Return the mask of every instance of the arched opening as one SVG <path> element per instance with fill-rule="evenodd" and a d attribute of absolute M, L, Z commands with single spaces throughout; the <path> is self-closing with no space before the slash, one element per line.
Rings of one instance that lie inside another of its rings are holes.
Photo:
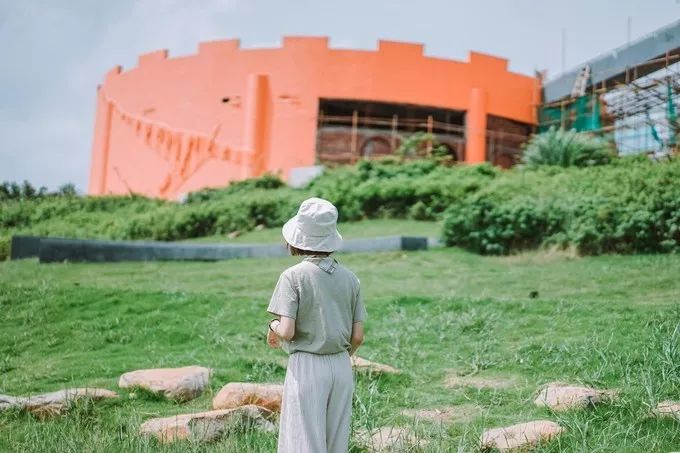
<path fill-rule="evenodd" d="M 380 136 L 374 136 L 366 139 L 363 143 L 360 151 L 362 157 L 368 159 L 392 154 L 392 151 L 390 142 L 387 138 Z"/>

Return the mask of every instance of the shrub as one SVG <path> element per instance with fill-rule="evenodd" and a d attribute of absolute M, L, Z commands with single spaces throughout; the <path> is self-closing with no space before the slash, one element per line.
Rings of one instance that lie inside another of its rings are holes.
<path fill-rule="evenodd" d="M 278 228 L 294 213 L 303 199 L 314 195 L 328 199 L 338 207 L 341 221 L 381 217 L 411 218 L 422 220 L 444 220 L 444 238 L 447 243 L 485 254 L 501 254 L 548 245 L 577 248 L 583 254 L 680 252 L 680 162 L 655 163 L 645 159 L 621 158 L 608 165 L 583 168 L 565 168 L 554 166 L 537 166 L 533 171 L 501 170 L 488 165 L 446 167 L 430 159 L 401 162 L 394 159 L 361 162 L 355 166 L 331 169 L 302 189 L 283 188 L 278 177 L 267 176 L 234 184 L 222 189 L 209 189 L 190 195 L 185 204 L 137 196 L 82 197 L 70 195 L 15 199 L 0 201 L 0 259 L 7 255 L 9 237 L 16 233 L 87 238 L 174 240 L 249 230 L 259 225 Z"/>
<path fill-rule="evenodd" d="M 448 207 L 484 186 L 487 182 L 500 174 L 499 170 L 489 165 L 447 167 L 439 165 L 437 161 L 430 159 L 417 160 L 401 163 L 392 158 L 378 161 L 362 161 L 354 168 L 343 168 L 329 171 L 321 177 L 312 182 L 308 189 L 313 195 L 331 200 L 337 206 L 342 220 L 355 220 L 374 217 L 421 218 L 438 219 Z"/>
<path fill-rule="evenodd" d="M 242 181 L 236 181 L 223 188 L 207 188 L 188 194 L 186 203 L 194 203 L 217 199 L 237 193 L 246 193 L 254 189 L 267 189 L 265 190 L 279 189 L 285 185 L 278 175 L 266 174 L 260 177 L 247 179 Z"/>
<path fill-rule="evenodd" d="M 10 248 L 11 238 L 8 236 L 0 236 L 0 261 L 2 261 L 6 260 L 9 256 L 10 252 Z"/>
<path fill-rule="evenodd" d="M 551 127 L 548 131 L 534 136 L 526 144 L 522 158 L 522 162 L 525 167 L 532 168 L 540 166 L 557 166 L 566 167 L 573 166 L 582 167 L 607 164 L 613 159 L 614 152 L 611 146 L 604 140 L 584 133 L 579 133 L 574 130 L 568 131 Z"/>
<path fill-rule="evenodd" d="M 494 180 L 482 190 L 449 209 L 444 226 L 444 236 L 447 244 L 460 246 L 480 253 L 491 254 L 503 254 L 544 245 L 557 245 L 563 247 L 575 247 L 581 254 L 626 253 L 651 253 L 680 251 L 680 187 L 675 183 L 680 177 L 680 162 L 663 164 L 646 161 L 622 159 L 617 165 L 596 168 L 563 170 L 558 173 L 551 170 L 544 171 L 507 173 L 507 177 Z"/>
<path fill-rule="evenodd" d="M 495 203 L 491 199 L 483 198 L 470 199 L 452 211 L 445 221 L 445 237 L 448 245 L 458 245 L 481 254 L 503 254 L 514 250 L 534 248 L 540 246 L 544 238 L 559 231 L 561 216 L 558 209 L 554 206 L 546 205 L 531 197 L 520 197 L 511 203 Z"/>
<path fill-rule="evenodd" d="M 431 155 L 437 157 L 448 157 L 448 152 L 447 148 L 438 142 L 436 137 L 434 134 L 425 132 L 417 132 L 402 138 L 401 142 L 395 153 L 398 156 L 403 157 L 414 157 L 424 152 L 428 146 L 430 147 Z"/>

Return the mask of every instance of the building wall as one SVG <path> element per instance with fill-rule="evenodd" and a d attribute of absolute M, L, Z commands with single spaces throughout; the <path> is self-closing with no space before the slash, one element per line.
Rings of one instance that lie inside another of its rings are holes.
<path fill-rule="evenodd" d="M 467 111 L 467 140 L 466 161 L 472 163 L 486 160 L 484 133 L 488 114 L 534 125 L 539 82 L 535 78 L 509 72 L 506 60 L 473 52 L 465 62 L 424 56 L 422 45 L 381 41 L 377 51 L 329 49 L 327 38 L 285 37 L 281 49 L 240 49 L 236 40 L 200 43 L 197 55 L 168 58 L 166 50 L 140 56 L 137 67 L 123 72 L 119 66 L 108 73 L 98 91 L 89 193 L 97 194 L 138 192 L 151 196 L 175 198 L 184 193 L 204 187 L 225 185 L 231 180 L 257 176 L 265 172 L 280 172 L 285 179 L 292 168 L 314 165 L 319 98 L 362 100 L 422 105 Z"/>

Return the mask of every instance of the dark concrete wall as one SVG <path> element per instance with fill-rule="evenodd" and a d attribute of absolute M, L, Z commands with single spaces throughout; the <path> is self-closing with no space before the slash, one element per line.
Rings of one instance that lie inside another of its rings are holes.
<path fill-rule="evenodd" d="M 283 245 L 255 244 L 201 244 L 137 241 L 86 240 L 38 237 L 17 236 L 17 254 L 12 253 L 12 259 L 32 257 L 38 256 L 41 263 L 60 262 L 66 261 L 77 262 L 151 261 L 156 260 L 172 261 L 176 260 L 205 261 L 213 261 L 240 258 L 258 258 L 287 256 L 287 251 Z M 428 248 L 428 239 L 424 237 L 412 237 L 395 236 L 388 237 L 345 240 L 340 253 L 409 250 L 423 250 Z"/>
<path fill-rule="evenodd" d="M 13 260 L 37 257 L 39 255 L 40 241 L 41 237 L 32 236 L 16 235 L 11 238 L 10 251 L 10 259 Z"/>

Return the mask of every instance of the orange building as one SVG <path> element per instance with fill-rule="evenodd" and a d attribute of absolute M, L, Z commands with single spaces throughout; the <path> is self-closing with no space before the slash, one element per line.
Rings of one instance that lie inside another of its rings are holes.
<path fill-rule="evenodd" d="M 241 49 L 237 40 L 200 43 L 197 55 L 168 58 L 166 49 L 140 56 L 137 67 L 123 72 L 119 66 L 110 71 L 98 91 L 89 194 L 117 194 L 133 192 L 170 199 L 207 186 L 224 186 L 230 181 L 257 176 L 266 172 L 279 173 L 284 179 L 319 164 L 329 165 L 393 153 L 404 138 L 417 131 L 431 132 L 456 159 L 469 163 L 488 161 L 504 166 L 512 165 L 520 145 L 534 126 L 539 83 L 536 78 L 507 71 L 507 60 L 473 52 L 466 62 L 423 56 L 423 45 L 381 41 L 377 51 L 331 49 L 326 38 L 286 37 L 280 49 Z"/>

